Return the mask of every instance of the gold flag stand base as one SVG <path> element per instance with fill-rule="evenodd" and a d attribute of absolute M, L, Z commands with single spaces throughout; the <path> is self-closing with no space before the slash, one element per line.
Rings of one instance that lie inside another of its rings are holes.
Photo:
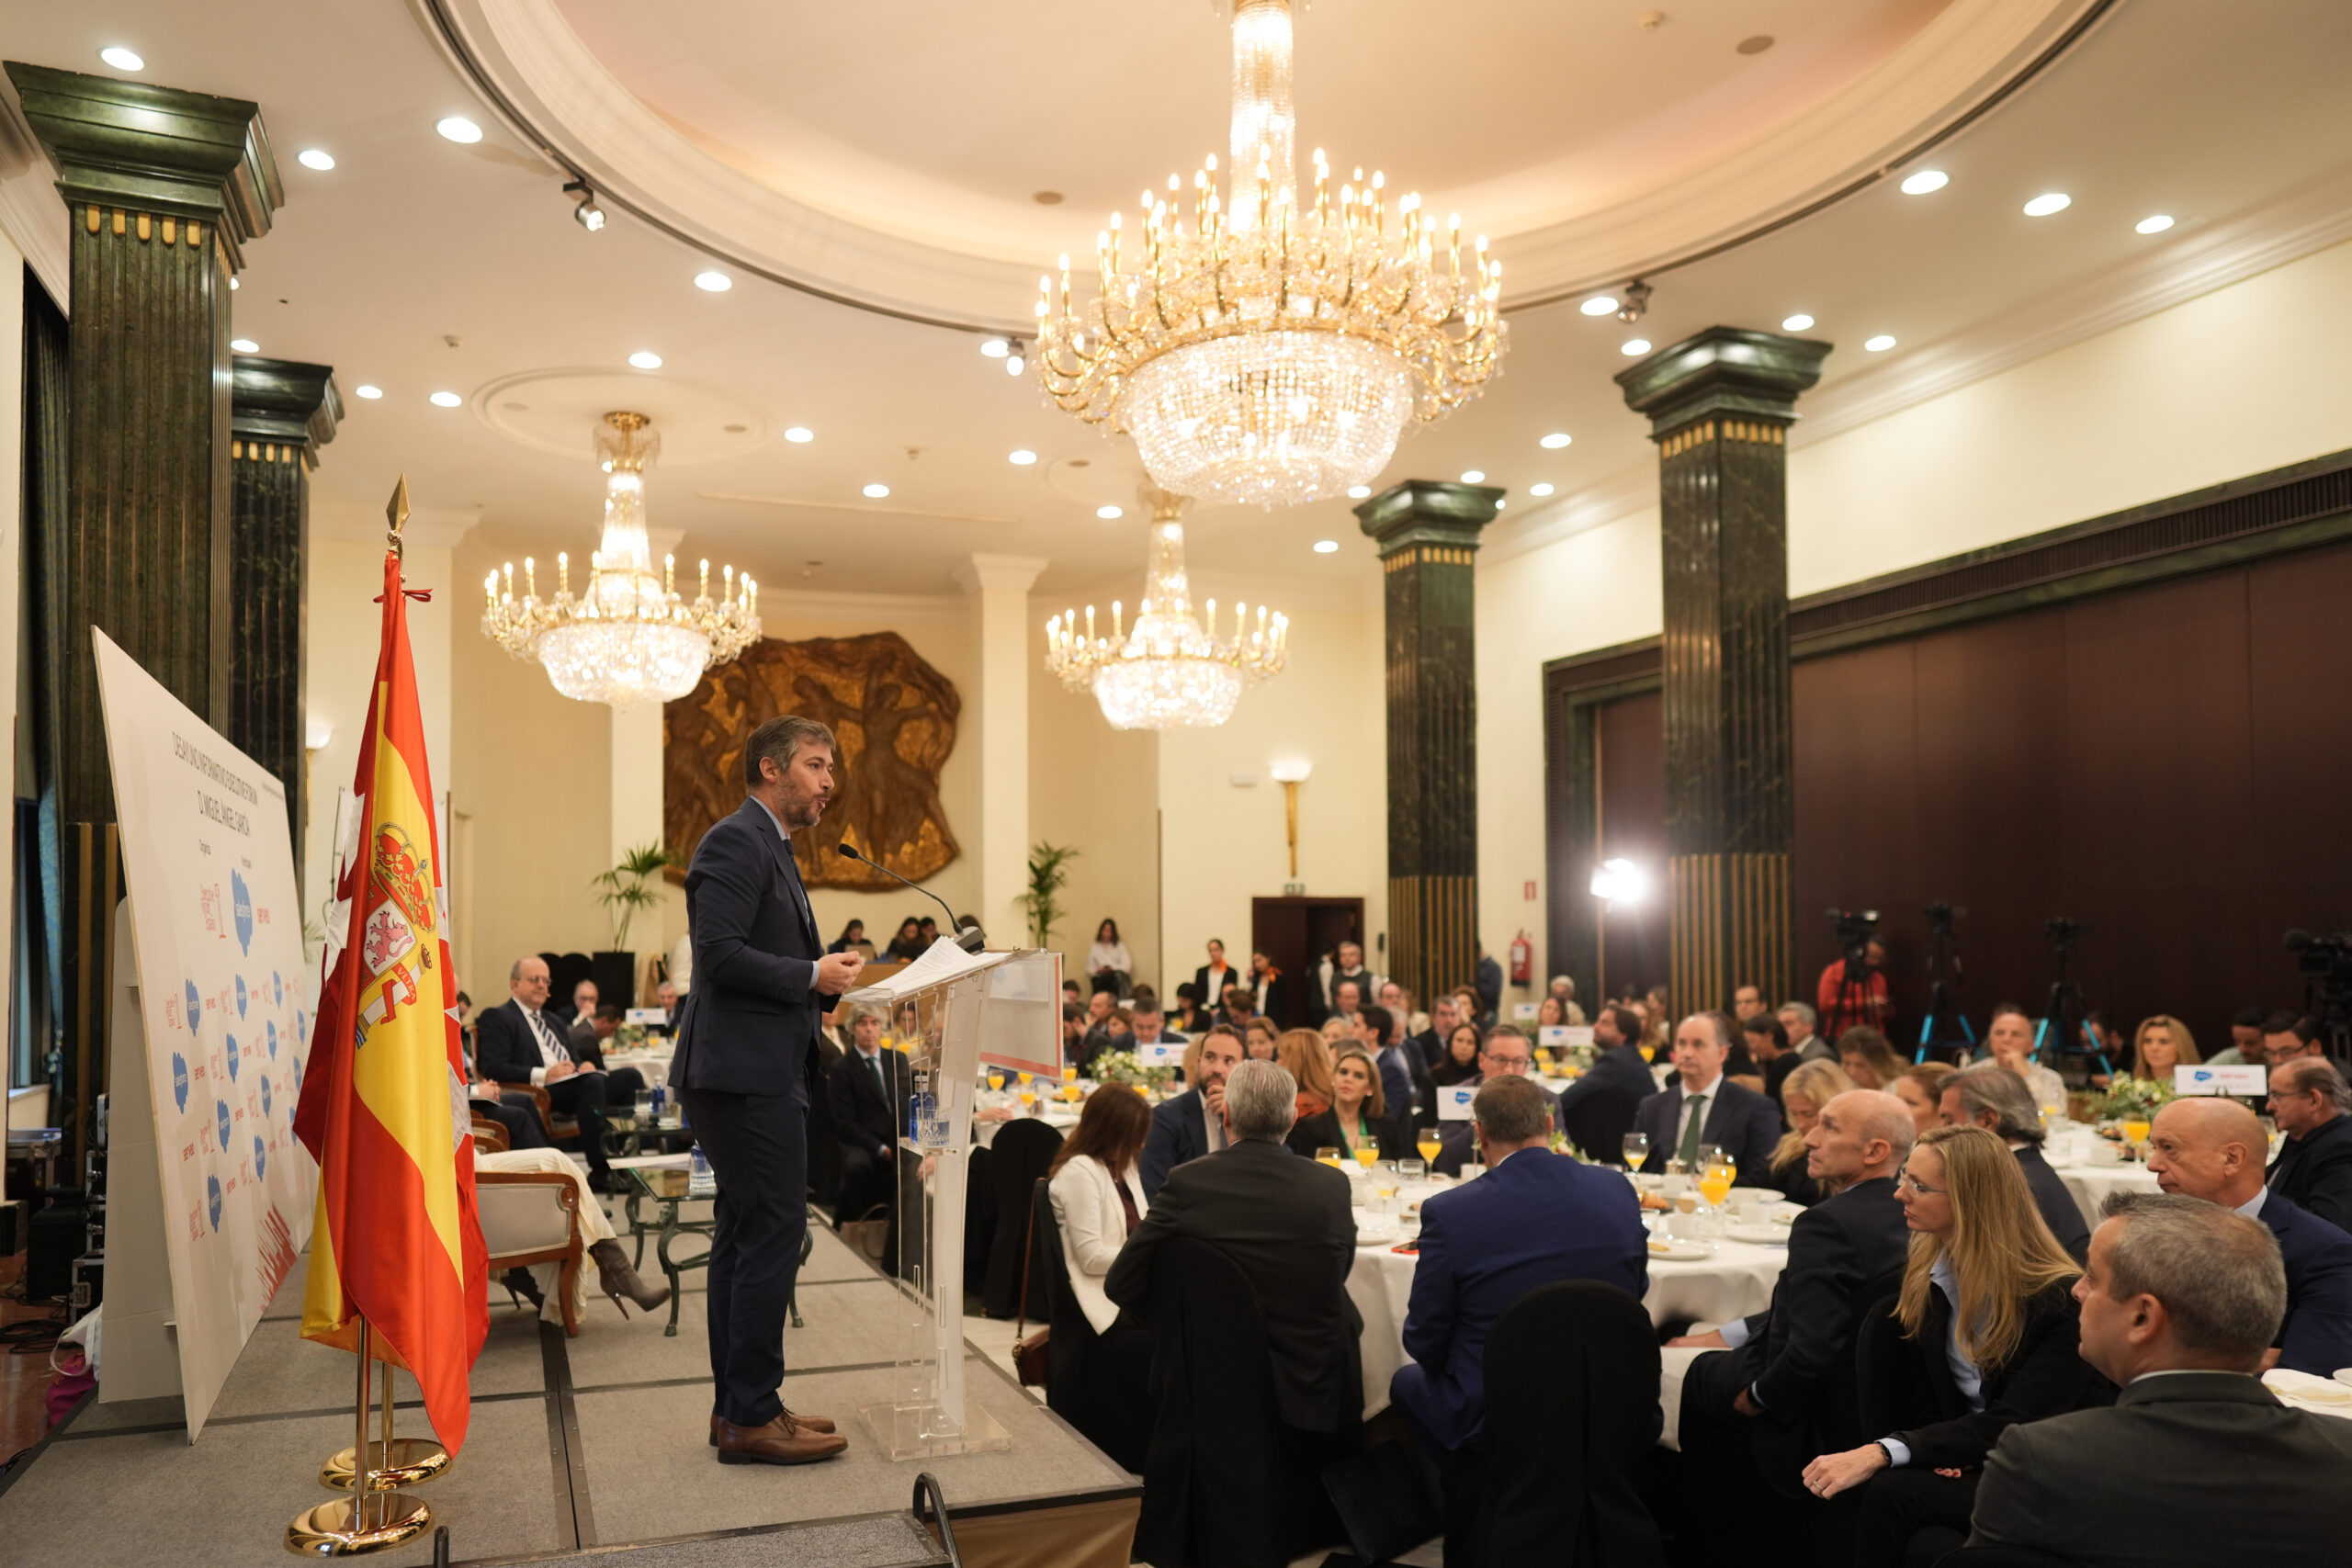
<path fill-rule="evenodd" d="M 332 1557 L 360 1554 L 408 1542 L 432 1527 L 430 1510 L 423 1500 L 397 1492 L 371 1490 L 367 1495 L 331 1499 L 299 1514 L 287 1529 L 286 1544 L 289 1551 L 302 1556 Z"/>
<path fill-rule="evenodd" d="M 392 1491 L 426 1483 L 445 1473 L 452 1461 L 443 1446 L 431 1439 L 394 1438 L 388 1456 L 380 1441 L 368 1443 L 368 1462 L 370 1491 Z M 320 1467 L 319 1483 L 332 1490 L 349 1491 L 353 1485 L 354 1450 L 347 1447 L 334 1454 Z"/>

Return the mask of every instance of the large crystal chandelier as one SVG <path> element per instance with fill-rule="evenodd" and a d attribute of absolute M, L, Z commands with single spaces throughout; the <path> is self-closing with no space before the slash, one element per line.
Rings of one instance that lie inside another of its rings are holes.
<path fill-rule="evenodd" d="M 1465 272 L 1456 217 L 1442 236 L 1410 194 L 1390 214 L 1380 173 L 1341 183 L 1334 196 L 1329 164 L 1317 150 L 1312 209 L 1302 209 L 1295 187 L 1291 0 L 1234 0 L 1230 193 L 1219 199 L 1214 154 L 1193 177 L 1188 220 L 1182 186 L 1172 175 L 1165 197 L 1143 192 L 1136 244 L 1124 249 L 1121 214 L 1098 239 L 1099 292 L 1074 305 L 1068 256 L 1042 286 L 1037 367 L 1045 390 L 1066 412 L 1134 434 L 1147 470 L 1161 487 L 1207 502 L 1272 505 L 1317 501 L 1370 481 L 1386 465 L 1406 420 L 1433 421 L 1476 396 L 1498 369 L 1507 333 L 1498 310 L 1500 269 L 1479 237 Z"/>
<path fill-rule="evenodd" d="M 541 661 L 557 691 L 570 698 L 620 705 L 680 698 L 693 692 L 706 669 L 725 664 L 761 636 L 754 581 L 724 567 L 722 592 L 717 603 L 709 595 L 709 561 L 702 561 L 698 594 L 689 602 L 674 590 L 675 558 L 665 557 L 662 573 L 652 570 L 645 516 L 644 473 L 659 452 L 659 437 L 643 413 L 614 411 L 594 432 L 595 448 L 607 480 L 601 548 L 593 555 L 589 583 L 576 600 L 570 591 L 568 553 L 558 555 L 558 593 L 547 602 L 537 596 L 534 560 L 525 558 L 525 592 L 515 595 L 513 562 L 488 576 L 482 631 L 514 656 Z"/>
<path fill-rule="evenodd" d="M 1246 604 L 1236 604 L 1234 634 L 1229 639 L 1217 637 L 1216 601 L 1207 601 L 1204 622 L 1193 618 L 1183 557 L 1182 497 L 1148 487 L 1142 494 L 1153 513 L 1144 597 L 1132 630 L 1124 627 L 1121 604 L 1113 602 L 1111 637 L 1097 636 L 1094 607 L 1088 606 L 1081 636 L 1075 610 L 1049 618 L 1047 666 L 1071 691 L 1091 689 L 1111 726 L 1123 729 L 1214 727 L 1229 719 L 1243 686 L 1279 675 L 1286 660 L 1287 618 L 1261 605 L 1253 631 Z"/>

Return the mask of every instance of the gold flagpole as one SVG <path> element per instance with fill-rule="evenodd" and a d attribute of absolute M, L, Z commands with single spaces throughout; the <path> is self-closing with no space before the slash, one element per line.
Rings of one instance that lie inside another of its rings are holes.
<path fill-rule="evenodd" d="M 286 1548 L 298 1555 L 329 1557 L 358 1554 L 404 1543 L 431 1528 L 430 1508 L 420 1499 L 392 1488 L 393 1476 L 377 1471 L 368 1463 L 374 1451 L 368 1440 L 371 1376 L 373 1371 L 370 1326 L 364 1315 L 358 1318 L 358 1377 L 354 1448 L 348 1451 L 356 1462 L 349 1496 L 321 1503 L 297 1516 L 287 1527 Z M 385 1429 L 389 1437 L 394 1386 L 394 1369 L 387 1362 L 382 1376 Z"/>

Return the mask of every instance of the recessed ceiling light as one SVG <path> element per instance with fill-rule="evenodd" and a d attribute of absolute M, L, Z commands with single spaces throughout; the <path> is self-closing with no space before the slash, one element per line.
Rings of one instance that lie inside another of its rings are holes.
<path fill-rule="evenodd" d="M 112 46 L 100 50 L 99 57 L 104 63 L 118 70 L 135 72 L 142 70 L 144 66 L 143 59 L 132 50 L 119 46 Z"/>
<path fill-rule="evenodd" d="M 1600 295 L 1586 299 L 1579 307 L 1582 313 L 1589 317 L 1598 317 L 1612 314 L 1618 308 L 1619 302 L 1615 297 L 1609 295 Z"/>
<path fill-rule="evenodd" d="M 1048 189 L 1034 192 L 1032 198 L 1035 203 L 1044 206 L 1057 206 L 1065 200 L 1063 193 Z"/>
<path fill-rule="evenodd" d="M 378 400 L 384 395 L 381 389 L 372 384 L 362 384 L 355 388 L 355 394 L 359 398 L 371 400 Z"/>
<path fill-rule="evenodd" d="M 1027 449 L 1017 449 L 1009 454 L 1009 461 L 1017 466 L 1030 466 L 1037 461 L 1036 454 Z"/>
<path fill-rule="evenodd" d="M 1340 547 L 1338 540 L 1333 539 L 1317 540 L 1312 547 L 1316 554 L 1328 554 L 1336 553 Z"/>
<path fill-rule="evenodd" d="M 863 489 L 863 494 L 866 497 L 872 499 L 887 498 L 891 492 L 887 485 L 877 482 L 866 484 Z"/>
<path fill-rule="evenodd" d="M 1866 351 L 1876 353 L 1889 350 L 1895 346 L 1897 341 L 1894 336 L 1886 334 L 1878 334 L 1867 339 L 1863 345 Z"/>
<path fill-rule="evenodd" d="M 1949 175 L 1940 170 L 1927 169 L 1915 172 L 1902 181 L 1899 187 L 1903 193 L 1915 196 L 1929 194 L 1941 189 L 1949 184 Z"/>
<path fill-rule="evenodd" d="M 628 363 L 633 367 L 640 369 L 650 370 L 660 368 L 663 362 L 659 355 L 650 351 L 639 351 L 628 355 Z"/>
<path fill-rule="evenodd" d="M 694 281 L 697 288 L 709 292 L 725 292 L 732 288 L 732 279 L 728 274 L 715 270 L 707 270 L 696 275 Z"/>
<path fill-rule="evenodd" d="M 1366 499 L 1372 494 L 1371 486 L 1360 484 L 1350 488 L 1346 493 L 1352 499 Z"/>
<path fill-rule="evenodd" d="M 445 408 L 455 408 L 460 406 L 464 400 L 460 395 L 452 391 L 443 390 L 431 393 L 429 400 L 435 405 Z"/>
<path fill-rule="evenodd" d="M 1530 487 L 1530 494 L 1536 498 L 1547 497 L 1555 492 L 1555 486 L 1548 482 L 1540 482 Z"/>
<path fill-rule="evenodd" d="M 1117 520 L 1123 516 L 1123 509 L 1115 505 L 1104 505 L 1098 508 L 1096 514 L 1100 520 Z"/>
<path fill-rule="evenodd" d="M 330 153 L 319 149 L 307 149 L 298 152 L 297 161 L 306 167 L 321 172 L 329 171 L 335 167 L 335 161 Z"/>
<path fill-rule="evenodd" d="M 1572 442 L 1573 437 L 1566 432 L 1555 432 L 1543 436 L 1539 444 L 1544 448 L 1555 450 L 1568 446 Z"/>
<path fill-rule="evenodd" d="M 476 123 L 461 116 L 451 116 L 440 119 L 435 126 L 436 130 L 443 138 L 460 144 L 469 144 L 481 141 L 483 132 Z"/>
<path fill-rule="evenodd" d="M 1812 315 L 1800 312 L 1787 317 L 1781 323 L 1783 330 L 1790 332 L 1802 332 L 1811 329 L 1815 324 L 1815 319 Z"/>
<path fill-rule="evenodd" d="M 2036 217 L 2051 215 L 2064 209 L 2071 205 L 2071 197 L 2064 193 L 2052 192 L 2038 196 L 2025 204 L 2022 209 L 2025 215 Z"/>
<path fill-rule="evenodd" d="M 786 429 L 784 433 L 785 440 L 796 444 L 805 444 L 813 440 L 813 432 L 805 427 L 794 426 Z"/>
<path fill-rule="evenodd" d="M 2143 219 L 2135 225 L 2136 231 L 2142 234 L 2152 234 L 2161 232 L 2174 226 L 2175 220 L 2171 216 L 2160 214 Z"/>
<path fill-rule="evenodd" d="M 1640 338 L 1633 338 L 1621 345 L 1621 353 L 1629 356 L 1635 356 L 1650 353 L 1652 345 L 1648 340 Z"/>
<path fill-rule="evenodd" d="M 1740 41 L 1736 47 L 1736 52 L 1747 56 L 1758 55 L 1767 51 L 1774 46 L 1775 39 L 1769 35 L 1754 35 Z"/>
<path fill-rule="evenodd" d="M 979 350 L 983 356 L 992 358 L 1004 358 L 1008 353 L 1010 346 L 1006 339 L 999 337 L 991 337 L 982 341 L 979 346 Z"/>
<path fill-rule="evenodd" d="M 1470 469 L 1463 472 L 1461 476 L 1461 481 L 1467 484 L 1477 484 L 1483 482 L 1486 478 L 1485 471 L 1476 469 Z"/>
<path fill-rule="evenodd" d="M 243 354 L 258 354 L 258 344 L 254 341 L 244 338 L 232 339 L 231 345 L 233 351 Z"/>

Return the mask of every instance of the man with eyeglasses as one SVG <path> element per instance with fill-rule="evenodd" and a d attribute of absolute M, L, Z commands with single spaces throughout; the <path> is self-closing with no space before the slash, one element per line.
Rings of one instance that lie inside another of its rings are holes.
<path fill-rule="evenodd" d="M 1534 1054 L 1527 1037 L 1514 1025 L 1499 1025 L 1489 1033 L 1479 1057 L 1479 1073 L 1474 1077 L 1453 1089 L 1475 1088 L 1497 1077 L 1532 1077 Z M 1451 1177 L 1459 1176 L 1477 1145 L 1474 1121 L 1441 1122 L 1441 1150 L 1431 1167 L 1436 1172 Z M 1548 1090 L 1542 1090 L 1555 1130 L 1558 1125 L 1558 1100 Z"/>
<path fill-rule="evenodd" d="M 2297 1057 L 2271 1069 L 2268 1107 L 2286 1140 L 2266 1176 L 2266 1188 L 2319 1217 L 2352 1233 L 2352 1090 L 2334 1065 L 2323 1058 Z"/>

